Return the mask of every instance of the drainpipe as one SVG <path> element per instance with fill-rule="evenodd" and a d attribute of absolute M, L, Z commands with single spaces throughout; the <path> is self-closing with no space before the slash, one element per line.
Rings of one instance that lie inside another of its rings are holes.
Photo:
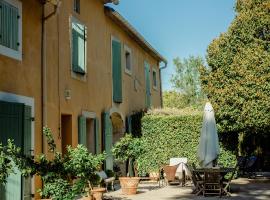
<path fill-rule="evenodd" d="M 164 65 L 164 66 L 159 68 L 160 80 L 160 88 L 161 102 L 161 108 L 163 108 L 163 99 L 162 84 L 162 80 L 161 71 L 166 68 L 167 68 L 167 61 L 163 61 Z"/>
<path fill-rule="evenodd" d="M 45 6 L 47 2 L 46 0 L 42 1 L 42 24 L 41 49 L 41 75 L 42 89 L 41 87 L 42 93 L 42 127 L 48 126 L 47 125 L 47 72 L 46 53 L 46 21 L 57 13 L 58 9 L 59 9 L 60 3 L 59 3 L 56 5 L 54 5 L 54 11 L 45 17 Z M 46 151 L 45 146 L 46 139 L 42 132 L 42 153 L 45 153 Z"/>

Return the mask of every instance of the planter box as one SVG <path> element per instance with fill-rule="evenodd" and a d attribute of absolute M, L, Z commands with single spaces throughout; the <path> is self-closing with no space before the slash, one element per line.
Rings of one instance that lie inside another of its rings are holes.
<path fill-rule="evenodd" d="M 119 178 L 122 191 L 123 194 L 128 195 L 133 195 L 137 193 L 137 190 L 140 179 L 139 177 L 123 177 Z"/>

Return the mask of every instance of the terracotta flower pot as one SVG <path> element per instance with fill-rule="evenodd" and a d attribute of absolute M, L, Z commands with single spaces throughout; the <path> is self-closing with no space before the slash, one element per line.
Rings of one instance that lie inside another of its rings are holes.
<path fill-rule="evenodd" d="M 83 197 L 78 200 L 93 200 L 93 198 L 91 197 Z"/>
<path fill-rule="evenodd" d="M 104 192 L 105 194 L 106 189 L 104 188 L 93 188 L 92 192 L 92 196 L 93 196 L 92 200 L 102 200 L 103 194 Z"/>
<path fill-rule="evenodd" d="M 137 190 L 140 178 L 138 177 L 123 177 L 119 178 L 122 191 L 123 194 L 128 195 L 133 195 L 137 193 Z"/>

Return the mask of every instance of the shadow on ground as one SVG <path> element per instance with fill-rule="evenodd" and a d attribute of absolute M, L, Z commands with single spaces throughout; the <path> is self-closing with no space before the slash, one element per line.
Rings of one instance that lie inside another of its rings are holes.
<path fill-rule="evenodd" d="M 209 196 L 208 197 L 198 196 L 192 193 L 192 187 L 190 186 L 185 187 L 177 186 L 168 186 L 161 188 L 158 187 L 158 185 L 154 185 L 142 184 L 139 188 L 139 194 L 131 196 L 127 196 L 121 195 L 121 191 L 117 192 L 117 195 L 109 196 L 106 197 L 105 200 L 164 200 L 194 200 L 192 199 L 216 200 L 221 199 L 217 196 L 213 197 Z M 235 200 L 270 200 L 270 180 L 256 180 L 242 179 L 238 179 L 233 181 L 231 188 L 232 195 L 231 197 L 223 196 L 222 199 Z"/>

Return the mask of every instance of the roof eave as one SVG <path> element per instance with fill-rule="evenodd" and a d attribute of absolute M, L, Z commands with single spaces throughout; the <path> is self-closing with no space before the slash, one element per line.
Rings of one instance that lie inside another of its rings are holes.
<path fill-rule="evenodd" d="M 167 62 L 167 60 L 152 47 L 143 37 L 134 27 L 117 12 L 112 8 L 107 6 L 105 6 L 105 14 L 111 19 L 118 25 L 133 39 L 146 51 L 153 57 L 156 59 L 160 62 L 168 63 Z"/>
<path fill-rule="evenodd" d="M 111 3 L 115 3 L 113 4 L 118 5 L 120 0 L 102 0 L 100 1 L 104 4 Z"/>

